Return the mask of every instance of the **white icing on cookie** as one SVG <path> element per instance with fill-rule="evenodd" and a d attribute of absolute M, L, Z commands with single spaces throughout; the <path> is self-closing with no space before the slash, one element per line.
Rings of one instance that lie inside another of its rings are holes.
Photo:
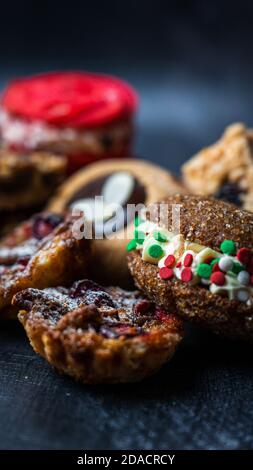
<path fill-rule="evenodd" d="M 101 190 L 101 194 L 104 198 L 105 204 L 115 203 L 123 206 L 129 200 L 132 193 L 134 189 L 134 178 L 130 173 L 126 172 L 116 172 L 107 178 Z"/>

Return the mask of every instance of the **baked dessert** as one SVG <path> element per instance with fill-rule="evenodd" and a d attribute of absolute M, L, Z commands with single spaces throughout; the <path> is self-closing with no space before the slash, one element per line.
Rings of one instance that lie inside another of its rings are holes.
<path fill-rule="evenodd" d="M 235 204 L 246 210 L 253 211 L 253 131 L 247 128 L 242 124 L 233 124 L 227 128 L 219 141 L 212 145 L 202 150 L 183 165 L 182 170 L 184 181 L 190 192 L 197 194 L 201 194 L 215 197 Z"/>
<path fill-rule="evenodd" d="M 113 77 L 83 72 L 59 72 L 44 74 L 12 81 L 6 88 L 2 98 L 0 117 L 0 132 L 3 144 L 9 148 L 33 151 L 42 150 L 67 155 L 69 163 L 69 171 L 73 171 L 87 163 L 100 159 L 125 156 L 129 155 L 133 133 L 133 118 L 137 103 L 137 95 L 131 87 L 122 81 Z"/>
<path fill-rule="evenodd" d="M 182 322 L 177 317 L 156 307 L 138 292 L 128 292 L 116 287 L 103 288 L 94 282 L 87 280 L 77 281 L 71 288 L 54 288 L 42 290 L 34 289 L 28 289 L 18 293 L 13 300 L 14 305 L 20 309 L 19 318 L 25 329 L 34 350 L 59 370 L 85 383 L 110 383 L 138 381 L 157 371 L 162 365 L 171 358 L 183 335 Z"/>
<path fill-rule="evenodd" d="M 135 238 L 128 246 L 128 259 L 129 267 L 137 285 L 149 299 L 155 302 L 162 308 L 172 308 L 176 313 L 189 320 L 200 324 L 211 329 L 215 332 L 237 339 L 253 340 L 253 215 L 231 204 L 210 198 L 187 195 L 170 196 L 162 202 L 169 209 L 166 218 L 162 217 L 161 206 L 157 205 L 158 211 L 151 221 L 148 212 L 146 219 L 140 220 Z M 180 204 L 180 232 L 171 231 L 172 205 Z"/>
<path fill-rule="evenodd" d="M 39 207 L 46 203 L 48 199 L 52 195 L 56 188 L 63 180 L 66 168 L 66 158 L 41 152 L 27 154 L 29 153 L 17 153 L 6 150 L 0 149 L 0 211 L 6 212 L 8 216 L 11 212 L 18 212 L 20 209 L 25 210 L 29 208 Z"/>
<path fill-rule="evenodd" d="M 15 316 L 16 312 L 11 306 L 11 302 L 13 295 L 19 291 L 29 287 L 40 288 L 62 285 L 68 285 L 81 276 L 87 275 L 90 258 L 90 249 L 88 240 L 76 240 L 72 233 L 73 220 L 69 217 L 64 220 L 62 216 L 50 213 L 43 213 L 34 216 L 29 220 L 21 224 L 10 234 L 3 239 L 0 244 L 0 318 L 9 318 Z"/>
<path fill-rule="evenodd" d="M 55 212 L 61 212 L 65 210 L 74 210 L 79 217 L 84 211 L 86 216 L 94 226 L 93 239 L 94 257 L 93 264 L 93 278 L 104 284 L 114 284 L 129 288 L 130 278 L 126 262 L 125 249 L 126 245 L 133 235 L 134 231 L 134 218 L 136 211 L 140 210 L 141 206 L 154 202 L 166 195 L 184 191 L 182 184 L 168 172 L 160 167 L 144 161 L 132 159 L 117 159 L 94 163 L 86 169 L 81 170 L 70 178 L 60 187 L 58 192 L 49 205 L 49 210 Z"/>

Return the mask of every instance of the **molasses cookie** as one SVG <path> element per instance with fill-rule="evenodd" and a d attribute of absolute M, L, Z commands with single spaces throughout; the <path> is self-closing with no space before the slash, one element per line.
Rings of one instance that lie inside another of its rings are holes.
<path fill-rule="evenodd" d="M 1 241 L 0 246 L 0 317 L 9 317 L 15 315 L 15 311 L 11 307 L 11 302 L 13 295 L 19 291 L 29 287 L 40 288 L 62 285 L 68 285 L 81 276 L 87 274 L 90 254 L 89 244 L 89 240 L 76 240 L 72 233 L 72 226 L 73 222 L 71 218 L 64 219 L 61 215 L 49 213 L 44 213 L 33 216 L 29 221 L 23 223 Z"/>
<path fill-rule="evenodd" d="M 235 204 L 246 210 L 253 211 L 253 131 L 247 128 L 242 124 L 235 124 L 228 127 L 221 138 L 218 142 L 202 150 L 182 167 L 183 176 L 186 185 L 190 191 L 195 194 L 201 194 L 215 197 Z"/>
<path fill-rule="evenodd" d="M 196 322 L 216 332 L 233 338 L 253 340 L 253 215 L 226 202 L 204 197 L 185 195 L 169 196 L 162 202 L 167 208 L 166 218 L 162 216 L 162 206 L 157 205 L 157 214 L 151 221 L 149 216 L 139 221 L 135 238 L 128 246 L 128 259 L 129 267 L 137 285 L 148 297 L 162 308 L 172 308 L 178 314 L 191 321 Z M 172 206 L 176 204 L 180 205 L 180 232 L 172 231 Z"/>
<path fill-rule="evenodd" d="M 1 105 L 0 118 L 0 132 L 3 144 L 9 148 L 33 151 L 42 150 L 67 155 L 69 164 L 68 168 L 70 172 L 86 164 L 93 162 L 99 159 L 126 156 L 130 154 L 133 131 L 133 119 L 137 104 L 137 96 L 134 90 L 126 83 L 114 77 L 82 72 L 60 72 L 39 75 L 10 82 L 4 92 Z"/>
<path fill-rule="evenodd" d="M 14 305 L 20 309 L 19 318 L 25 329 L 34 350 L 59 370 L 85 383 L 110 383 L 138 381 L 154 373 L 167 361 L 171 358 L 183 335 L 182 322 L 177 317 L 156 307 L 138 292 L 128 292 L 116 287 L 104 288 L 89 280 L 83 280 L 76 283 L 70 288 L 54 288 L 44 290 L 30 289 L 18 293 L 13 300 Z"/>
<path fill-rule="evenodd" d="M 125 248 L 134 231 L 135 206 L 143 206 L 151 203 L 169 194 L 184 191 L 183 186 L 168 171 L 145 161 L 130 159 L 123 160 L 110 160 L 94 164 L 74 175 L 60 187 L 58 193 L 49 206 L 49 210 L 61 212 L 68 209 L 84 211 L 86 216 L 95 226 L 94 238 L 93 243 L 94 247 L 93 276 L 101 282 L 109 284 L 118 284 L 127 288 L 130 279 L 125 256 Z"/>

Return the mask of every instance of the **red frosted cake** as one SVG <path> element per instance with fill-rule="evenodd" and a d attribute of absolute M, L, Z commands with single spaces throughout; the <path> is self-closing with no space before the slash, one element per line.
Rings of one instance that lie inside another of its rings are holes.
<path fill-rule="evenodd" d="M 126 83 L 113 77 L 83 72 L 56 72 L 15 80 L 10 82 L 3 93 L 0 112 L 0 129 L 2 145 L 11 149 L 24 151 L 44 150 L 67 155 L 69 159 L 69 170 L 72 171 L 88 163 L 99 159 L 125 156 L 129 156 L 133 132 L 133 119 L 137 104 L 137 96 L 134 90 Z"/>

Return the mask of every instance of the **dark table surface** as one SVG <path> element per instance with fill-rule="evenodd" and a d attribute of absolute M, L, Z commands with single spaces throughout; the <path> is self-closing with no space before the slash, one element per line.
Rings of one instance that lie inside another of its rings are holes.
<path fill-rule="evenodd" d="M 253 449 L 253 393 L 252 348 L 246 345 L 224 341 L 208 333 L 192 328 L 172 361 L 153 377 L 139 384 L 119 386 L 84 386 L 56 373 L 52 368 L 33 352 L 27 341 L 23 329 L 17 324 L 2 324 L 0 330 L 0 449 L 7 449 L 183 449 Z M 135 85 L 141 94 L 141 109 L 139 113 L 136 147 L 137 154 L 178 172 L 182 162 L 200 148 L 215 140 L 227 124 L 236 120 L 244 121 L 251 126 L 253 122 L 252 99 L 246 64 L 244 64 L 244 74 L 230 61 L 228 66 L 210 75 L 207 61 L 196 72 L 189 61 L 166 68 L 157 64 L 153 70 L 143 64 L 141 68 L 108 67 L 108 71 L 125 77 Z M 15 75 L 42 69 L 39 63 L 30 67 L 15 69 Z M 1 86 L 14 73 L 11 69 L 2 79 Z M 94 68 L 90 62 L 86 68 Z"/>

